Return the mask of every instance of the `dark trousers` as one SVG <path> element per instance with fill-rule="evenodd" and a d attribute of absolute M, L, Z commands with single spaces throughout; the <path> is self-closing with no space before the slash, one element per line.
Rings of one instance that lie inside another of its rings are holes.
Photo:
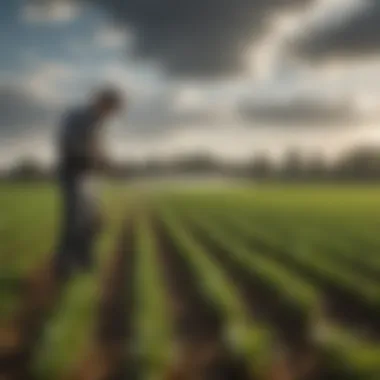
<path fill-rule="evenodd" d="M 59 177 L 60 192 L 62 203 L 62 219 L 61 230 L 55 260 L 57 274 L 62 277 L 67 277 L 75 268 L 86 269 L 92 267 L 93 251 L 96 237 L 99 231 L 99 212 L 95 196 L 87 186 L 85 175 L 71 174 L 64 174 Z"/>

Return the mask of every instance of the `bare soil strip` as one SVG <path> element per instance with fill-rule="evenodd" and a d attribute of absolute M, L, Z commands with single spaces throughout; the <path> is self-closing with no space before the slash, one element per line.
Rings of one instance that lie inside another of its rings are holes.
<path fill-rule="evenodd" d="M 154 225 L 157 238 L 157 244 L 162 270 L 165 278 L 168 295 L 168 302 L 173 318 L 178 350 L 177 355 L 177 361 L 165 379 L 170 380 L 194 380 L 233 379 L 240 380 L 251 379 L 247 367 L 231 354 L 223 341 L 224 324 L 221 316 L 216 309 L 204 298 L 198 284 L 185 259 L 181 256 L 164 225 L 156 219 Z"/>
<path fill-rule="evenodd" d="M 231 258 L 231 254 L 219 246 L 214 243 L 206 232 L 194 224 L 189 223 L 188 227 L 194 235 L 204 246 L 211 257 L 217 261 L 230 277 L 235 284 L 247 306 L 252 318 L 269 323 L 278 337 L 280 348 L 280 354 L 283 349 L 283 354 L 279 355 L 278 363 L 275 359 L 273 371 L 275 372 L 269 378 L 276 379 L 292 379 L 307 378 L 315 369 L 317 361 L 315 350 L 310 338 L 310 321 L 309 317 L 302 313 L 294 307 L 284 302 L 274 290 L 269 288 L 261 279 L 255 276 L 251 272 Z"/>
<path fill-rule="evenodd" d="M 54 276 L 51 260 L 43 265 L 26 280 L 26 285 L 22 297 L 21 306 L 11 322 L 0 330 L 0 378 L 10 380 L 25 380 L 31 378 L 28 369 L 29 365 L 36 342 L 43 328 L 45 322 L 54 306 L 59 298 L 60 291 L 63 284 Z"/>
<path fill-rule="evenodd" d="M 132 342 L 133 328 L 132 324 L 134 305 L 134 277 L 136 256 L 135 228 L 133 220 L 129 220 L 123 231 L 120 244 L 109 263 L 102 286 L 96 325 L 94 340 L 85 358 L 69 378 L 73 380 L 115 380 L 136 379 L 137 377 L 133 354 L 128 345 Z"/>

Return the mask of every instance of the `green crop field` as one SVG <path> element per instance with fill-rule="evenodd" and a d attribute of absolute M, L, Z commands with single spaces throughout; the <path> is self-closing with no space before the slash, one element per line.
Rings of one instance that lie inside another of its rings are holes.
<path fill-rule="evenodd" d="M 43 268 L 48 268 L 59 226 L 59 207 L 56 189 L 45 185 L 1 185 L 0 190 L 0 379 L 179 379 L 380 380 L 380 188 L 360 186 L 273 185 L 196 187 L 139 188 L 117 184 L 105 188 L 103 204 L 107 222 L 96 250 L 97 264 L 91 273 L 77 275 L 59 287 Z"/>

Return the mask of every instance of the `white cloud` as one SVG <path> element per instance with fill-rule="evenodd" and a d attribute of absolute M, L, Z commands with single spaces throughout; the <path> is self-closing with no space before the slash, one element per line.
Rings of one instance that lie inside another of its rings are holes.
<path fill-rule="evenodd" d="M 74 79 L 76 73 L 73 67 L 65 64 L 51 62 L 42 64 L 33 71 L 27 74 L 25 79 L 23 79 L 25 88 L 31 92 L 42 101 L 49 103 L 60 104 L 65 99 L 64 86 Z"/>
<path fill-rule="evenodd" d="M 367 0 L 319 0 L 313 4 L 305 15 L 301 24 L 302 28 L 298 31 L 300 32 L 303 30 L 307 32 L 311 32 L 344 22 L 359 12 L 365 11 L 372 4 Z M 300 34 L 302 38 L 304 35 Z"/>
<path fill-rule="evenodd" d="M 180 111 L 191 111 L 199 109 L 204 107 L 206 101 L 204 93 L 197 87 L 187 86 L 179 89 L 173 98 L 173 109 Z"/>
<path fill-rule="evenodd" d="M 304 37 L 305 34 L 312 33 L 336 23 L 343 22 L 358 12 L 364 11 L 369 4 L 368 0 L 318 0 L 309 7 L 301 11 L 274 14 L 271 20 L 268 24 L 267 31 L 263 36 L 260 41 L 253 46 L 247 53 L 248 66 L 252 69 L 253 76 L 261 80 L 272 80 L 279 76 L 285 71 L 285 76 L 303 69 L 302 63 L 295 59 L 289 46 L 290 43 Z"/>
<path fill-rule="evenodd" d="M 368 120 L 368 122 L 375 121 L 375 122 L 379 120 L 380 112 L 380 94 L 372 94 L 367 92 L 365 93 L 357 93 L 355 101 L 357 110 L 364 115 Z"/>
<path fill-rule="evenodd" d="M 290 148 L 297 147 L 306 154 L 318 151 L 324 153 L 327 158 L 334 159 L 346 150 L 360 143 L 365 144 L 371 143 L 377 146 L 380 144 L 380 132 L 378 128 L 365 128 L 358 130 L 343 131 L 339 130 L 323 131 L 310 131 L 305 133 L 278 131 L 278 129 L 256 129 L 240 127 L 232 128 L 223 126 L 216 132 L 214 128 L 202 127 L 198 126 L 176 131 L 169 135 L 165 134 L 148 139 L 125 133 L 115 135 L 109 139 L 108 149 L 111 156 L 120 159 L 143 159 L 155 157 L 161 158 L 177 155 L 189 154 L 199 152 L 207 152 L 224 159 L 237 160 L 244 160 L 252 157 L 255 153 L 264 151 L 275 158 L 279 157 Z M 6 165 L 11 163 L 19 157 L 31 156 L 46 162 L 49 162 L 54 159 L 54 148 L 51 137 L 44 134 L 27 133 L 5 145 L 3 140 L 0 144 L 0 164 Z M 276 138 L 272 137 L 276 134 Z"/>
<path fill-rule="evenodd" d="M 299 13 L 285 14 L 281 14 L 277 14 L 272 17 L 271 23 L 269 23 L 268 30 L 261 39 L 247 54 L 248 64 L 252 71 L 253 75 L 259 79 L 267 80 L 271 80 L 286 63 L 291 59 L 286 55 L 285 44 L 287 40 L 297 29 L 300 23 L 300 17 Z"/>
<path fill-rule="evenodd" d="M 44 61 L 35 56 L 35 60 L 31 60 L 28 68 L 21 72 L 3 72 L 0 76 L 0 86 L 16 86 L 23 89 L 27 93 L 31 93 L 33 97 L 48 103 L 54 103 L 63 98 L 64 93 L 63 90 L 69 83 L 73 81 L 75 77 L 78 73 L 73 65 L 52 61 Z"/>
<path fill-rule="evenodd" d="M 105 50 L 108 57 L 116 56 L 120 56 L 119 52 L 122 52 L 124 57 L 128 56 L 128 50 L 133 47 L 134 40 L 132 34 L 127 29 L 110 25 L 105 25 L 107 26 L 98 27 L 91 37 L 80 37 L 78 36 L 67 41 L 67 48 L 69 52 L 74 58 L 87 60 L 93 57 L 100 57 L 104 58 Z"/>
<path fill-rule="evenodd" d="M 131 65 L 126 62 L 115 59 L 116 60 L 111 60 L 103 64 L 96 69 L 97 82 L 111 84 L 125 92 L 133 101 L 139 101 L 156 95 L 161 92 L 166 90 L 168 85 L 158 73 L 148 67 L 144 67 L 143 65 Z"/>
<path fill-rule="evenodd" d="M 0 123 L 0 139 L 5 138 L 16 138 L 28 131 L 34 134 L 40 131 L 44 134 L 48 133 L 49 125 L 52 126 L 62 110 L 71 93 L 65 86 L 74 78 L 74 72 L 69 66 L 57 63 L 50 62 L 38 65 L 39 66 L 18 75 L 9 75 L 0 77 L 1 112 Z"/>
<path fill-rule="evenodd" d="M 94 42 L 96 47 L 105 48 L 115 49 L 122 48 L 127 48 L 132 44 L 133 40 L 131 33 L 126 30 L 122 28 L 118 28 L 108 26 L 101 29 L 96 33 Z"/>
<path fill-rule="evenodd" d="M 78 5 L 72 1 L 66 0 L 57 0 L 51 1 L 48 5 L 45 3 L 29 3 L 24 6 L 22 10 L 22 19 L 29 23 L 36 23 L 40 24 L 46 23 L 48 24 L 65 23 L 73 21 L 80 13 L 80 9 Z"/>
<path fill-rule="evenodd" d="M 14 164 L 18 160 L 24 158 L 31 158 L 36 159 L 42 163 L 51 163 L 55 158 L 54 150 L 52 144 L 52 136 L 47 136 L 46 131 L 51 130 L 51 126 L 43 126 L 41 129 L 43 133 L 36 131 L 28 132 L 27 130 L 20 136 L 0 141 L 0 168 L 7 168 Z"/>
<path fill-rule="evenodd" d="M 207 126 L 193 126 L 183 129 L 176 130 L 169 134 L 163 134 L 148 138 L 144 138 L 131 134 L 115 134 L 110 141 L 111 152 L 120 159 L 130 158 L 141 159 L 156 157 L 161 158 L 169 157 L 173 155 L 184 155 L 199 152 L 209 153 L 223 159 L 236 160 L 245 160 L 251 157 L 256 153 L 265 151 L 274 158 L 278 158 L 290 148 L 298 147 L 305 155 L 318 151 L 322 153 L 329 159 L 334 159 L 346 150 L 356 145 L 359 141 L 365 143 L 372 137 L 376 137 L 376 143 L 380 144 L 379 129 L 367 127 L 360 130 L 354 129 L 347 131 L 339 129 L 323 130 L 316 130 L 299 133 L 299 130 L 287 131 L 269 127 L 265 128 L 249 128 L 241 126 L 234 127 L 223 125 L 217 131 Z"/>

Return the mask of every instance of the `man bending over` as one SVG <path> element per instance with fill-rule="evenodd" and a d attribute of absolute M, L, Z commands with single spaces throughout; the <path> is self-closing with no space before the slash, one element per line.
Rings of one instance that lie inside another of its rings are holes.
<path fill-rule="evenodd" d="M 60 239 L 54 262 L 57 275 L 64 278 L 68 277 L 75 268 L 86 269 L 90 268 L 92 263 L 92 251 L 96 237 L 100 228 L 100 213 L 97 206 L 97 199 L 89 187 L 89 180 L 103 168 L 106 161 L 102 149 L 101 133 L 104 122 L 121 107 L 121 97 L 115 89 L 105 89 L 98 92 L 87 106 L 80 108 L 68 113 L 60 130 L 59 143 L 58 179 L 61 193 L 63 209 L 63 221 Z"/>

